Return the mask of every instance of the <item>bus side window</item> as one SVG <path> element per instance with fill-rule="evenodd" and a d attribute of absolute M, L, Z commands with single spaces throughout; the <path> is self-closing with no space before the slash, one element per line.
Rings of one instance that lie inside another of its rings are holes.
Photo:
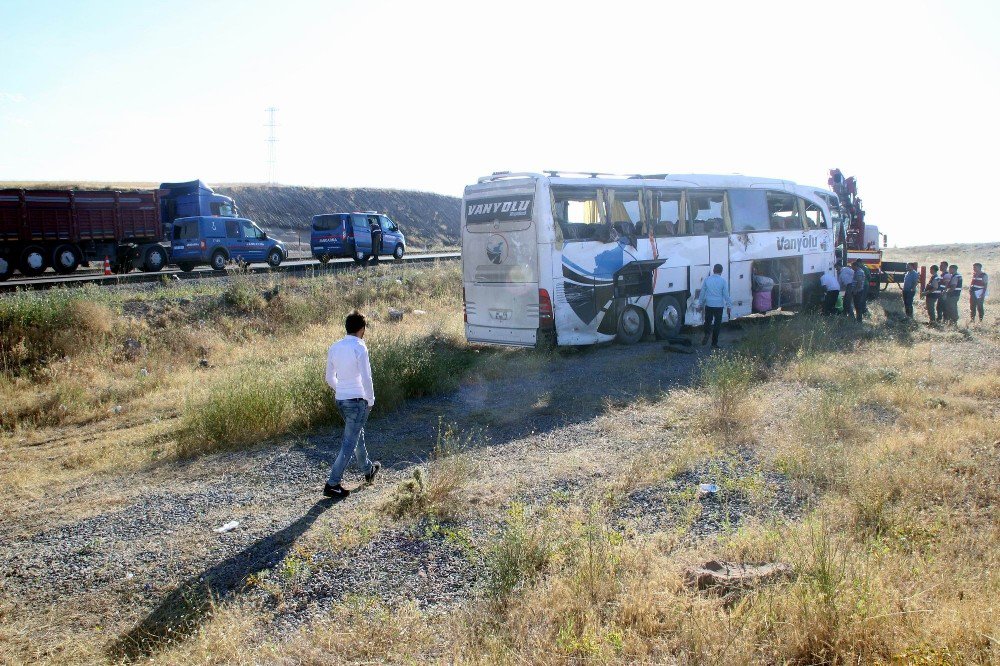
<path fill-rule="evenodd" d="M 767 192 L 768 209 L 770 218 L 770 227 L 772 231 L 791 230 L 800 230 L 804 228 L 798 211 L 797 198 L 790 194 L 777 192 Z"/>
<path fill-rule="evenodd" d="M 608 191 L 608 198 L 611 215 L 611 226 L 622 236 L 645 235 L 641 215 L 638 190 L 613 189 Z"/>
<path fill-rule="evenodd" d="M 693 235 L 707 235 L 725 233 L 726 229 L 724 214 L 724 194 L 720 192 L 697 192 L 687 191 L 687 208 L 688 234 Z"/>
<path fill-rule="evenodd" d="M 812 230 L 828 228 L 827 222 L 822 210 L 819 205 L 805 200 L 801 200 L 804 206 L 805 218 L 808 228 Z"/>
<path fill-rule="evenodd" d="M 729 197 L 733 228 L 733 232 L 740 233 L 770 230 L 767 204 L 764 191 L 748 189 L 729 190 Z"/>
<path fill-rule="evenodd" d="M 658 237 L 668 237 L 684 235 L 684 231 L 681 216 L 681 197 L 680 192 L 658 192 L 656 196 L 658 204 L 658 212 L 653 233 Z"/>
<path fill-rule="evenodd" d="M 607 236 L 607 217 L 601 198 L 596 188 L 577 188 L 553 187 L 553 216 L 561 231 L 565 241 L 605 240 Z"/>

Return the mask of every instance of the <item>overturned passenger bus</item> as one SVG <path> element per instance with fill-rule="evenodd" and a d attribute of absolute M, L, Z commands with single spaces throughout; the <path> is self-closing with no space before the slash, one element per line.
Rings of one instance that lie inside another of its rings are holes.
<path fill-rule="evenodd" d="M 578 345 L 614 340 L 632 344 L 650 333 L 662 338 L 677 334 L 683 326 L 704 323 L 697 301 L 701 283 L 719 263 L 730 285 L 733 318 L 778 308 L 793 309 L 817 297 L 821 273 L 834 269 L 836 228 L 842 221 L 835 193 L 786 181 L 731 175 L 608 176 L 579 174 L 500 172 L 465 188 L 461 220 L 465 335 L 474 342 L 522 346 L 550 343 Z"/>

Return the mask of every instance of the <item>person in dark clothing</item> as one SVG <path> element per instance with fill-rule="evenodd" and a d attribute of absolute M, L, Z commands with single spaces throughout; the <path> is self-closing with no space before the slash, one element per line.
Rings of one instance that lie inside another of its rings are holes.
<path fill-rule="evenodd" d="M 371 218 L 370 226 L 372 246 L 372 260 L 377 263 L 383 251 L 383 231 L 381 227 L 381 224 L 377 217 Z"/>
<path fill-rule="evenodd" d="M 959 319 L 959 302 L 963 286 L 963 279 L 958 269 L 958 265 L 951 265 L 949 269 L 951 276 L 945 296 L 947 301 L 946 308 L 946 321 L 957 326 Z"/>
<path fill-rule="evenodd" d="M 937 306 L 940 295 L 940 288 L 939 267 L 936 265 L 930 265 L 930 274 L 924 289 L 923 295 L 925 299 L 927 313 L 929 317 L 929 323 L 934 324 L 937 320 Z"/>
<path fill-rule="evenodd" d="M 861 322 L 866 311 L 866 305 L 868 285 L 867 276 L 865 272 L 863 264 L 860 260 L 856 260 L 853 265 L 854 273 L 854 290 L 853 294 L 854 302 L 854 309 L 857 321 Z"/>
<path fill-rule="evenodd" d="M 939 265 L 939 271 L 938 275 L 939 281 L 939 295 L 936 306 L 936 322 L 944 322 L 946 318 L 946 308 L 947 300 L 945 296 L 951 279 L 951 275 L 948 270 L 949 262 L 943 260 Z"/>
<path fill-rule="evenodd" d="M 905 275 L 903 280 L 902 291 L 905 314 L 908 318 L 913 319 L 913 302 L 919 281 L 919 275 L 917 271 L 917 262 L 912 262 L 908 264 L 908 270 Z"/>
<path fill-rule="evenodd" d="M 986 296 L 988 292 L 988 275 L 982 269 L 982 263 L 975 263 L 973 266 L 973 275 L 970 284 L 970 301 L 971 317 L 970 322 L 975 320 L 978 313 L 980 323 L 982 323 L 984 314 L 984 304 Z"/>
<path fill-rule="evenodd" d="M 731 318 L 731 309 L 732 305 L 729 293 L 728 281 L 722 275 L 724 269 L 721 264 L 714 264 L 712 275 L 704 279 L 698 299 L 699 306 L 704 309 L 705 315 L 704 331 L 702 345 L 707 344 L 711 333 L 712 349 L 719 348 L 718 338 L 723 318 L 723 308 L 725 308 L 727 316 Z"/>

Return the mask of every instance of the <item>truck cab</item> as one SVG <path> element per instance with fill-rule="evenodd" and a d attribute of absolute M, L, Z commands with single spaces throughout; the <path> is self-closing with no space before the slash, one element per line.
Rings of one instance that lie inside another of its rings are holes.
<path fill-rule="evenodd" d="M 217 271 L 224 270 L 228 262 L 253 263 L 265 262 L 272 267 L 278 267 L 288 255 L 284 244 L 279 240 L 271 238 L 251 220 L 242 218 L 196 216 L 179 218 L 173 221 L 170 251 L 170 260 L 185 271 L 191 271 L 196 265 L 207 264 Z"/>

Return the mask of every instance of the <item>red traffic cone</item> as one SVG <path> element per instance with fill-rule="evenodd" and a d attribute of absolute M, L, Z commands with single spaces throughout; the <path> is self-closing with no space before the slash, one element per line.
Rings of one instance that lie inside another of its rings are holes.
<path fill-rule="evenodd" d="M 103 273 L 105 276 L 109 276 L 113 275 L 111 268 L 110 262 L 108 256 L 106 256 L 104 261 L 103 268 Z"/>

